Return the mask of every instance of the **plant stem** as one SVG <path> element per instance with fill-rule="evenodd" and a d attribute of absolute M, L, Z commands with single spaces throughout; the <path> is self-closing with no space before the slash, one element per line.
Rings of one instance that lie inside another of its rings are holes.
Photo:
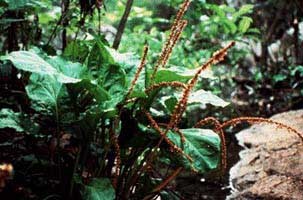
<path fill-rule="evenodd" d="M 62 179 L 61 172 L 61 167 L 60 152 L 60 132 L 59 117 L 59 110 L 57 102 L 55 105 L 55 109 L 56 125 L 56 136 L 57 141 L 56 150 L 58 153 L 58 169 L 60 171 L 58 171 L 60 183 L 61 181 L 61 177 Z"/>
<path fill-rule="evenodd" d="M 81 152 L 81 148 L 82 150 L 81 146 L 80 146 L 78 151 L 74 166 L 70 182 L 69 198 L 72 199 L 74 184 L 74 176 L 78 167 L 79 160 Z"/>
<path fill-rule="evenodd" d="M 119 24 L 117 33 L 113 43 L 113 46 L 112 47 L 117 50 L 120 44 L 121 40 L 126 24 L 128 17 L 130 13 L 133 2 L 133 0 L 128 0 L 126 4 L 125 10 Z"/>
<path fill-rule="evenodd" d="M 66 47 L 67 45 L 67 32 L 66 28 L 67 28 L 69 22 L 67 18 L 65 17 L 62 21 L 62 25 L 64 29 L 63 28 L 62 35 L 62 50 L 63 52 Z M 62 0 L 61 8 L 62 16 L 67 16 L 67 13 L 69 8 L 70 0 Z"/>

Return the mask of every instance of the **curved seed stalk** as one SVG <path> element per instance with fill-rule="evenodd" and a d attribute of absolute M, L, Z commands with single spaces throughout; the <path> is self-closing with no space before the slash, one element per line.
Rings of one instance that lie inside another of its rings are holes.
<path fill-rule="evenodd" d="M 185 89 L 181 98 L 175 108 L 168 127 L 170 128 L 174 128 L 179 122 L 186 108 L 188 100 L 190 93 L 196 84 L 201 73 L 208 68 L 213 64 L 215 64 L 223 60 L 227 53 L 227 50 L 233 46 L 234 46 L 235 42 L 233 41 L 232 41 L 225 47 L 214 53 L 212 57 L 204 64 L 200 67 L 194 76 L 189 82 L 187 85 L 186 89 Z"/>
<path fill-rule="evenodd" d="M 209 117 L 205 118 L 196 123 L 197 124 L 193 127 L 197 128 L 201 127 L 208 123 L 213 123 L 213 124 L 215 127 L 215 132 L 217 132 L 220 138 L 221 142 L 221 165 L 222 173 L 226 170 L 227 166 L 227 152 L 225 136 L 223 129 L 221 128 L 221 124 L 216 118 L 212 117 Z"/>
<path fill-rule="evenodd" d="M 281 128 L 285 129 L 290 132 L 296 134 L 301 140 L 303 143 L 303 133 L 301 133 L 295 129 L 285 124 L 269 119 L 257 117 L 238 117 L 240 118 L 235 118 L 227 121 L 221 124 L 220 128 L 223 129 L 229 126 L 236 125 L 242 122 L 246 122 L 255 124 L 256 123 L 266 123 L 275 125 L 279 128 Z"/>
<path fill-rule="evenodd" d="M 152 117 L 147 111 L 144 111 L 153 128 L 158 131 L 161 135 L 162 136 L 157 145 L 158 148 L 164 139 L 168 144 L 174 148 L 173 150 L 180 153 L 184 155 L 184 152 L 175 145 L 174 144 L 170 144 L 171 142 L 166 136 L 169 130 L 172 130 L 176 128 L 186 108 L 188 99 L 191 92 L 197 82 L 199 77 L 202 72 L 213 64 L 215 64 L 223 60 L 227 53 L 227 50 L 233 46 L 234 46 L 235 42 L 230 42 L 227 46 L 214 53 L 212 57 L 204 64 L 200 67 L 194 76 L 189 82 L 184 90 L 183 94 L 180 100 L 176 106 L 172 115 L 170 121 L 165 130 L 166 131 L 162 131 L 161 129 Z M 226 155 L 226 153 L 225 140 L 221 126 L 219 127 L 217 124 L 217 129 L 220 135 L 220 139 L 222 140 L 222 165 L 224 169 L 226 165 L 225 159 Z M 147 159 L 148 163 L 150 162 L 150 158 L 152 158 L 152 152 L 150 156 L 149 154 L 149 159 Z M 189 156 L 185 154 L 185 157 L 192 161 L 192 160 Z"/>
<path fill-rule="evenodd" d="M 172 152 L 176 152 L 180 154 L 180 155 L 185 157 L 191 162 L 193 162 L 193 160 L 190 156 L 185 153 L 184 152 L 182 149 L 177 146 L 166 137 L 166 133 L 164 133 L 157 123 L 152 117 L 151 114 L 146 111 L 144 111 L 144 113 L 149 121 L 151 126 L 161 135 L 161 139 L 160 140 L 155 148 L 159 148 L 159 147 L 163 140 L 170 146 Z"/>

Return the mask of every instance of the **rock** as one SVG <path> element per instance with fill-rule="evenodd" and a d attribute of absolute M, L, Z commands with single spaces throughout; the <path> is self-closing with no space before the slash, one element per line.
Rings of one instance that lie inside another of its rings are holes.
<path fill-rule="evenodd" d="M 296 200 L 303 200 L 303 144 L 300 138 L 295 134 L 285 129 L 268 124 L 261 123 L 263 124 L 254 125 L 250 128 L 240 132 L 237 135 L 240 145 L 244 147 L 244 150 L 240 152 L 240 161 L 230 170 L 230 180 L 233 190 L 231 195 L 226 198 L 230 200 L 253 200 L 258 199 L 279 200 L 283 199 Z M 303 133 L 303 110 L 298 110 L 275 115 L 271 119 L 288 125 Z"/>

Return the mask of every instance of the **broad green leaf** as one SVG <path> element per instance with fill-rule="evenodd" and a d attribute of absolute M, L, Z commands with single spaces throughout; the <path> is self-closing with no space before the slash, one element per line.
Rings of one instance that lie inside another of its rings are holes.
<path fill-rule="evenodd" d="M 139 57 L 135 55 L 132 53 L 120 53 L 113 49 L 107 48 L 107 49 L 111 55 L 114 59 L 116 63 L 120 65 L 126 72 L 127 73 L 131 72 L 134 74 L 138 65 L 139 65 L 140 61 Z"/>
<path fill-rule="evenodd" d="M 75 84 L 69 84 L 67 85 L 67 89 L 69 97 L 72 101 L 78 112 L 85 112 L 88 108 L 92 106 L 101 105 L 103 106 L 107 101 L 111 100 L 111 97 L 109 93 L 103 88 L 94 81 L 93 81 L 89 79 L 84 79 L 80 82 Z M 108 108 L 101 108 L 100 111 Z"/>
<path fill-rule="evenodd" d="M 26 91 L 30 99 L 33 100 L 39 104 L 38 109 L 41 108 L 42 110 L 46 108 L 49 106 L 52 108 L 56 108 L 58 105 L 58 100 L 63 89 L 63 84 L 57 81 L 57 80 L 54 76 L 50 75 L 46 75 L 32 74 L 30 78 L 30 82 L 26 87 Z"/>
<path fill-rule="evenodd" d="M 88 57 L 88 64 L 87 64 L 90 69 L 98 71 L 102 66 L 107 65 L 111 65 L 115 64 L 114 58 L 113 58 L 108 49 L 102 42 L 100 39 L 96 38 L 96 42 L 92 48 Z"/>
<path fill-rule="evenodd" d="M 65 75 L 60 73 L 57 73 L 59 74 L 55 74 L 57 75 L 55 76 L 59 82 L 64 83 L 76 83 L 81 81 L 81 79 L 76 79 Z"/>
<path fill-rule="evenodd" d="M 188 102 L 190 104 L 210 104 L 214 106 L 217 106 L 224 107 L 230 104 L 227 102 L 226 102 L 217 96 L 213 94 L 209 91 L 206 91 L 202 89 L 196 91 L 191 93 L 189 97 Z"/>
<path fill-rule="evenodd" d="M 179 160 L 185 168 L 190 169 L 195 169 L 200 173 L 204 173 L 210 170 L 216 169 L 220 161 L 220 137 L 216 133 L 209 129 L 204 129 L 193 128 L 189 129 L 179 129 L 184 134 L 185 140 L 184 144 L 182 144 L 179 134 L 169 131 L 167 137 L 175 144 L 179 147 L 183 149 L 183 151 L 193 159 L 193 162 L 190 162 L 187 158 L 182 158 Z"/>
<path fill-rule="evenodd" d="M 191 69 L 180 67 L 178 67 L 174 66 L 176 67 L 164 68 L 159 69 L 155 77 L 155 83 L 166 82 L 178 81 L 186 83 L 186 82 L 194 76 L 197 71 L 197 69 Z M 207 70 L 201 74 L 201 77 L 204 78 L 213 78 L 212 72 L 208 70 Z"/>
<path fill-rule="evenodd" d="M 105 65 L 102 71 L 102 84 L 105 89 L 111 91 L 109 90 L 113 90 L 115 86 L 120 87 L 120 90 L 124 90 L 126 86 L 126 75 L 124 70 L 118 65 Z"/>
<path fill-rule="evenodd" d="M 65 58 L 69 58 L 70 60 L 79 62 L 83 63 L 87 57 L 89 53 L 89 47 L 87 43 L 83 41 L 72 41 L 65 49 L 63 55 Z"/>
<path fill-rule="evenodd" d="M 155 83 L 166 82 L 178 81 L 182 82 L 186 82 L 191 78 L 193 77 L 193 73 L 186 73 L 186 71 L 183 71 L 183 72 L 177 68 L 163 68 L 159 70 L 158 71 L 155 77 Z"/>
<path fill-rule="evenodd" d="M 35 53 L 27 51 L 14 51 L 16 52 L 12 52 L 7 56 L 4 58 L 12 61 L 15 67 L 22 70 L 31 72 L 35 73 L 52 75 L 57 73 L 57 70 L 47 62 Z"/>
<path fill-rule="evenodd" d="M 76 90 L 73 91 L 77 93 L 75 94 L 78 95 L 82 92 L 87 92 L 99 103 L 101 103 L 105 101 L 110 100 L 110 96 L 108 92 L 103 88 L 99 85 L 92 81 L 88 79 L 84 79 L 80 82 L 75 84 L 74 83 L 71 87 Z"/>
<path fill-rule="evenodd" d="M 131 53 L 120 53 L 116 51 L 113 49 L 107 48 L 110 53 L 114 59 L 116 63 L 120 65 L 122 70 L 125 72 L 126 78 L 126 86 L 129 88 L 132 81 L 137 70 L 138 65 L 139 67 L 140 60 L 138 57 Z M 142 97 L 142 98 L 146 97 L 145 90 L 145 71 L 142 71 L 132 93 L 131 95 L 130 93 L 130 98 L 137 97 Z"/>
<path fill-rule="evenodd" d="M 197 104 L 201 106 L 202 107 L 206 107 L 206 104 L 209 104 L 215 106 L 224 107 L 230 104 L 217 96 L 208 91 L 206 91 L 202 89 L 201 89 L 191 93 L 189 97 L 188 102 L 189 105 L 193 104 Z M 174 110 L 175 106 L 182 95 L 182 93 L 178 93 L 174 95 L 166 96 L 162 97 L 160 101 L 161 104 L 164 105 L 168 112 L 169 113 L 170 113 Z"/>
<path fill-rule="evenodd" d="M 61 81 L 63 83 L 73 83 L 80 82 L 83 77 L 87 74 L 87 68 L 82 65 L 81 64 L 76 62 L 72 62 L 68 61 L 63 58 L 58 56 L 54 56 L 49 59 L 48 62 L 57 69 L 58 73 L 57 77 L 64 77 L 71 80 L 67 82 Z M 72 79 L 75 79 L 75 81 L 72 81 Z"/>
<path fill-rule="evenodd" d="M 241 21 L 239 23 L 239 31 L 242 33 L 248 32 L 247 31 L 249 28 L 252 22 L 252 18 L 248 17 L 242 17 Z"/>
<path fill-rule="evenodd" d="M 22 132 L 25 130 L 21 127 L 20 122 L 20 113 L 15 113 L 13 110 L 4 108 L 0 110 L 0 129 L 7 128 L 12 128 L 16 130 L 18 132 Z"/>
<path fill-rule="evenodd" d="M 102 77 L 102 85 L 107 92 L 112 96 L 111 100 L 107 101 L 104 106 L 111 110 L 119 103 L 123 100 L 126 93 L 130 86 L 131 81 L 132 81 L 137 68 L 140 61 L 137 57 L 133 55 L 128 53 L 124 54 L 119 53 L 116 51 L 105 46 L 102 46 L 105 48 L 101 51 L 107 51 L 106 55 L 100 57 L 109 57 L 109 60 L 103 59 L 105 62 L 102 67 L 99 71 L 99 76 Z M 145 90 L 145 78 L 142 72 L 130 97 L 146 97 Z M 91 63 L 94 64 L 95 60 Z"/>
<path fill-rule="evenodd" d="M 51 59 L 50 58 L 50 62 L 48 62 L 43 59 L 35 53 L 34 52 L 26 51 L 16 51 L 11 53 L 7 56 L 4 56 L 2 59 L 10 60 L 14 65 L 18 69 L 26 71 L 43 75 L 55 75 L 59 82 L 66 83 L 75 83 L 81 81 L 80 79 L 73 78 L 66 75 L 61 71 L 60 66 L 64 66 L 63 69 L 66 71 L 64 72 L 71 71 L 70 67 L 71 63 L 66 61 L 65 65 L 61 65 L 63 63 L 58 63 L 54 62 L 52 66 L 52 63 L 50 63 L 56 59 L 56 57 Z M 62 59 L 61 62 L 63 62 Z"/>
<path fill-rule="evenodd" d="M 124 71 L 119 65 L 115 64 L 116 65 L 105 65 L 100 73 L 102 77 L 102 86 L 111 96 L 112 97 L 108 103 L 109 106 L 110 104 L 113 108 L 114 107 L 124 99 L 124 95 L 125 95 L 127 91 L 126 82 L 126 75 Z"/>
<path fill-rule="evenodd" d="M 127 84 L 126 84 L 128 88 L 130 87 L 131 83 L 133 80 L 136 72 L 139 65 L 140 61 L 137 56 L 135 56 L 131 54 L 123 54 L 123 58 L 119 57 L 119 59 L 118 60 L 116 56 L 115 58 L 116 62 L 123 68 L 126 73 L 126 80 Z M 146 74 L 145 70 L 146 69 L 142 70 L 137 81 L 132 93 L 130 94 L 130 98 L 139 97 L 143 98 L 146 97 L 145 88 Z"/>
<path fill-rule="evenodd" d="M 110 180 L 106 178 L 95 178 L 87 185 L 86 185 L 82 195 L 84 200 L 114 200 L 115 198 L 115 191 L 112 185 Z"/>

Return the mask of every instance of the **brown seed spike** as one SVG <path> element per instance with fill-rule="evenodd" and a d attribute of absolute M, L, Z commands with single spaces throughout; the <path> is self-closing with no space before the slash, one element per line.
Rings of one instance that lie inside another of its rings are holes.
<path fill-rule="evenodd" d="M 187 23 L 187 21 L 186 20 L 182 20 L 182 18 L 184 15 L 190 4 L 190 0 L 185 0 L 181 6 L 174 21 L 170 31 L 170 34 L 166 42 L 163 47 L 153 72 L 151 77 L 151 81 L 153 81 L 156 73 L 161 65 L 163 68 L 166 64 L 175 45 L 180 37 L 181 34 Z"/>
<path fill-rule="evenodd" d="M 170 128 L 174 128 L 179 122 L 186 108 L 188 99 L 191 91 L 194 87 L 201 73 L 208 68 L 213 64 L 215 64 L 223 60 L 226 54 L 228 49 L 234 46 L 235 42 L 233 41 L 232 41 L 225 47 L 214 53 L 212 57 L 204 64 L 200 67 L 194 76 L 189 82 L 186 89 L 184 91 L 182 96 L 180 100 L 176 106 L 172 116 L 168 127 Z"/>
<path fill-rule="evenodd" d="M 168 48 L 165 55 L 164 56 L 162 60 L 161 66 L 164 67 L 167 63 L 169 59 L 173 49 L 180 38 L 181 34 L 186 26 L 187 25 L 187 21 L 185 20 L 181 20 L 177 26 L 177 29 L 175 30 L 175 34 L 173 38 L 171 40 L 171 44 Z"/>
<path fill-rule="evenodd" d="M 191 2 L 190 0 L 185 0 L 181 6 L 176 16 L 176 19 L 175 19 L 173 24 L 171 30 L 170 38 L 172 37 L 171 34 L 172 35 L 176 28 L 179 22 L 183 17 L 189 6 Z"/>
<path fill-rule="evenodd" d="M 144 67 L 146 63 L 146 61 L 148 50 L 148 46 L 145 46 L 143 51 L 143 55 L 141 59 L 141 61 L 138 67 L 133 80 L 132 80 L 130 88 L 128 91 L 125 99 L 127 100 L 131 94 L 132 93 L 137 81 L 139 78 L 140 74 Z"/>

